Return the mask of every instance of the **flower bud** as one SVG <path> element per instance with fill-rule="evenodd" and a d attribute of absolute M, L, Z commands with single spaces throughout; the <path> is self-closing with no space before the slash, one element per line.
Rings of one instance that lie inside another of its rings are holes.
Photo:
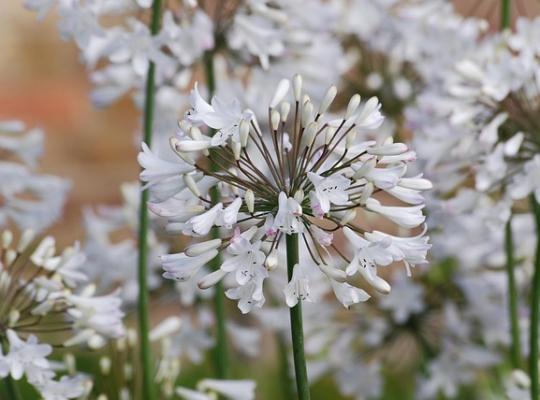
<path fill-rule="evenodd" d="M 340 221 L 340 222 L 341 225 L 345 225 L 353 221 L 356 217 L 356 210 L 354 209 L 352 209 L 347 211 Z"/>
<path fill-rule="evenodd" d="M 326 92 L 324 97 L 319 108 L 318 114 L 321 115 L 325 113 L 332 103 L 335 98 L 337 94 L 337 90 L 336 86 L 331 86 Z"/>
<path fill-rule="evenodd" d="M 102 375 L 107 375 L 110 373 L 112 362 L 111 364 L 111 360 L 109 357 L 103 356 L 105 357 L 101 357 L 99 361 L 100 370 Z"/>
<path fill-rule="evenodd" d="M 176 151 L 187 152 L 194 152 L 198 151 L 207 150 L 210 146 L 210 140 L 206 139 L 201 140 L 179 140 L 175 145 Z"/>
<path fill-rule="evenodd" d="M 203 277 L 198 283 L 198 287 L 201 289 L 207 289 L 213 286 L 223 279 L 227 273 L 227 272 L 220 269 L 217 270 L 212 272 Z"/>
<path fill-rule="evenodd" d="M 266 257 L 265 262 L 265 266 L 268 271 L 271 271 L 275 269 L 278 265 L 278 255 L 276 250 L 274 250 Z"/>
<path fill-rule="evenodd" d="M 363 163 L 363 165 L 357 170 L 353 176 L 354 181 L 362 178 L 369 173 L 375 168 L 376 164 L 377 163 L 375 158 L 371 158 Z"/>
<path fill-rule="evenodd" d="M 183 175 L 183 180 L 185 184 L 188 188 L 194 195 L 194 196 L 198 197 L 202 196 L 195 181 L 191 175 Z"/>
<path fill-rule="evenodd" d="M 304 103 L 302 110 L 302 117 L 301 119 L 302 127 L 306 127 L 309 123 L 313 121 L 314 116 L 313 115 L 313 104 L 310 102 L 312 101 L 308 101 Z"/>
<path fill-rule="evenodd" d="M 347 275 L 345 271 L 339 269 L 327 264 L 322 263 L 319 265 L 319 269 L 330 278 L 336 281 L 341 282 L 345 282 L 347 278 Z"/>
<path fill-rule="evenodd" d="M 150 331 L 149 336 L 150 341 L 154 342 L 162 339 L 171 335 L 179 330 L 181 326 L 182 322 L 179 317 L 169 317 L 160 323 Z"/>
<path fill-rule="evenodd" d="M 239 132 L 240 138 L 240 142 L 242 147 L 246 147 L 248 140 L 249 137 L 250 123 L 248 120 L 242 120 L 240 123 L 240 128 Z"/>
<path fill-rule="evenodd" d="M 278 111 L 274 110 L 271 113 L 271 125 L 273 130 L 276 131 L 279 127 L 279 123 L 281 119 L 281 117 Z"/>
<path fill-rule="evenodd" d="M 247 207 L 249 212 L 252 213 L 254 212 L 254 201 L 255 199 L 253 191 L 250 189 L 248 189 L 245 193 L 244 197 L 244 201 Z"/>
<path fill-rule="evenodd" d="M 289 89 L 290 83 L 288 79 L 282 79 L 279 83 L 274 94 L 272 99 L 270 103 L 270 108 L 275 108 L 285 97 L 286 96 Z"/>
<path fill-rule="evenodd" d="M 221 239 L 214 239 L 207 241 L 193 244 L 186 248 L 185 254 L 190 257 L 194 257 L 202 254 L 210 250 L 218 248 L 222 243 Z"/>
<path fill-rule="evenodd" d="M 35 238 L 35 234 L 33 230 L 28 229 L 24 231 L 20 239 L 17 247 L 17 251 L 18 253 L 22 253 L 30 244 L 34 239 Z"/>
<path fill-rule="evenodd" d="M 11 244 L 13 239 L 13 235 L 11 231 L 10 230 L 6 230 L 2 232 L 2 237 L 1 244 L 3 249 L 7 249 Z"/>
<path fill-rule="evenodd" d="M 290 103 L 286 102 L 283 102 L 280 109 L 281 119 L 282 122 L 286 122 L 290 111 Z"/>
<path fill-rule="evenodd" d="M 348 104 L 346 112 L 345 117 L 346 120 L 350 118 L 356 111 L 358 108 L 360 104 L 361 98 L 359 94 L 354 94 L 351 98 Z"/>

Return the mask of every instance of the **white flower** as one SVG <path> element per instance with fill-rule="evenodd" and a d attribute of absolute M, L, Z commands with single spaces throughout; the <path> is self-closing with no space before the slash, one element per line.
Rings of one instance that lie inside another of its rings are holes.
<path fill-rule="evenodd" d="M 296 264 L 293 269 L 293 272 L 291 280 L 288 283 L 283 292 L 284 292 L 287 306 L 292 307 L 296 306 L 299 301 L 307 301 L 312 302 L 310 295 L 309 280 L 305 273 L 304 273 L 300 264 Z"/>
<path fill-rule="evenodd" d="M 218 252 L 215 248 L 206 253 L 193 257 L 188 256 L 184 252 L 180 253 L 164 255 L 160 257 L 164 272 L 163 277 L 167 279 L 174 279 L 180 281 L 185 281 L 191 278 L 206 264 L 216 257 Z"/>
<path fill-rule="evenodd" d="M 336 297 L 345 308 L 349 308 L 353 305 L 362 302 L 367 301 L 371 296 L 363 290 L 355 287 L 345 282 L 338 282 L 332 279 L 330 280 L 332 287 L 333 291 Z"/>
<path fill-rule="evenodd" d="M 524 166 L 522 172 L 513 177 L 509 190 L 510 194 L 513 199 L 520 199 L 525 198 L 529 193 L 534 193 L 536 200 L 540 203 L 540 155 L 535 155 L 535 157 L 527 162 Z"/>
<path fill-rule="evenodd" d="M 255 400 L 255 394 L 256 382 L 249 380 L 227 380 L 205 379 L 198 383 L 198 387 L 202 390 L 206 390 L 216 392 L 232 400 Z"/>
<path fill-rule="evenodd" d="M 216 96 L 212 97 L 211 105 L 206 102 L 201 96 L 196 85 L 192 91 L 190 98 L 192 110 L 188 111 L 188 120 L 193 123 L 198 124 L 203 123 L 209 127 L 218 131 L 212 138 L 210 143 L 213 147 L 223 145 L 232 136 L 237 142 L 239 139 L 239 128 L 242 121 L 249 121 L 252 115 L 248 112 L 242 112 L 238 100 L 234 99 L 229 102 L 224 101 Z"/>
<path fill-rule="evenodd" d="M 411 314 L 417 314 L 424 310 L 425 306 L 423 296 L 424 298 L 424 291 L 422 286 L 414 283 L 406 278 L 405 274 L 400 274 L 392 280 L 392 291 L 387 295 L 382 297 L 380 301 L 380 306 L 384 309 L 391 311 L 393 320 L 398 324 L 402 324 L 408 319 Z"/>
<path fill-rule="evenodd" d="M 203 236 L 208 234 L 213 226 L 215 225 L 223 210 L 223 206 L 222 203 L 218 203 L 206 212 L 196 216 L 189 219 L 185 225 L 184 230 L 185 233 L 190 232 Z"/>
<path fill-rule="evenodd" d="M 384 120 L 384 116 L 380 112 L 381 106 L 383 106 L 379 102 L 377 97 L 371 97 L 365 104 L 361 111 L 356 118 L 355 123 L 359 129 L 372 130 L 379 128 L 382 124 Z"/>
<path fill-rule="evenodd" d="M 253 272 L 263 266 L 265 259 L 265 254 L 260 250 L 261 242 L 260 240 L 253 243 L 249 240 L 250 232 L 245 232 L 241 234 L 235 231 L 235 235 L 232 239 L 226 251 L 233 256 L 224 261 L 220 267 L 223 271 L 230 272 L 236 272 L 236 280 L 239 285 L 243 285 L 249 281 Z"/>
<path fill-rule="evenodd" d="M 252 271 L 248 281 L 244 284 L 235 288 L 229 289 L 225 293 L 227 297 L 234 300 L 238 300 L 238 307 L 243 314 L 250 312 L 255 307 L 262 307 L 265 301 L 265 298 L 263 292 L 263 282 L 268 276 L 267 269 L 261 266 L 256 266 Z"/>
<path fill-rule="evenodd" d="M 343 205 L 347 203 L 349 195 L 346 191 L 349 188 L 351 181 L 338 173 L 328 177 L 324 177 L 312 172 L 308 172 L 308 179 L 312 182 L 315 189 L 315 195 L 318 201 L 317 211 L 314 210 L 315 214 L 318 215 L 324 214 L 330 211 L 330 204 L 339 205 Z"/>
<path fill-rule="evenodd" d="M 379 201 L 373 198 L 369 198 L 366 203 L 368 210 L 381 214 L 399 225 L 406 228 L 413 228 L 418 226 L 425 221 L 425 217 L 421 211 L 424 207 L 424 205 L 420 205 L 409 207 L 382 206 Z"/>
<path fill-rule="evenodd" d="M 16 380 L 22 379 L 24 374 L 32 384 L 41 383 L 48 379 L 53 373 L 50 368 L 49 361 L 45 358 L 52 353 L 52 347 L 47 344 L 39 344 L 37 339 L 34 335 L 30 335 L 26 341 L 21 340 L 17 334 L 12 330 L 7 330 L 6 332 L 9 343 L 9 351 L 4 358 L 4 362 L 9 368 L 9 372 L 12 378 Z"/>
<path fill-rule="evenodd" d="M 87 390 L 88 379 L 86 379 L 82 376 L 62 376 L 59 381 L 49 380 L 37 386 L 40 393 L 44 400 L 60 400 L 75 399 L 84 395 Z"/>
<path fill-rule="evenodd" d="M 304 226 L 299 218 L 302 214 L 302 209 L 298 202 L 294 198 L 288 197 L 284 192 L 280 192 L 278 199 L 278 210 L 272 225 L 272 232 L 280 231 L 286 233 L 286 234 L 299 233 L 303 232 Z"/>

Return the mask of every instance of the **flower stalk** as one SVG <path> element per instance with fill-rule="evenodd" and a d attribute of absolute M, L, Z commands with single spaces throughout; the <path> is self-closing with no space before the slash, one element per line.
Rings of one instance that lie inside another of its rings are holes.
<path fill-rule="evenodd" d="M 148 274 L 148 232 L 149 220 L 147 202 L 149 199 L 149 194 L 148 190 L 143 190 L 141 194 L 139 216 L 138 257 L 138 280 L 139 284 L 138 307 L 140 346 L 140 355 L 142 367 L 142 383 L 143 397 L 148 400 L 155 399 L 153 375 L 153 365 L 149 335 L 150 328 L 149 317 L 149 299 L 147 278 Z M 146 80 L 144 112 L 144 142 L 151 147 L 154 114 L 155 96 L 155 64 L 150 62 L 148 68 Z M 152 7 L 152 13 L 150 25 L 151 34 L 156 35 L 159 31 L 161 7 L 161 0 L 154 0 Z"/>
<path fill-rule="evenodd" d="M 511 24 L 511 4 L 510 0 L 502 0 L 501 3 L 501 26 L 503 30 L 509 28 Z"/>
<path fill-rule="evenodd" d="M 534 268 L 534 273 L 532 286 L 530 325 L 530 344 L 529 367 L 529 371 L 531 383 L 531 399 L 540 399 L 539 373 L 538 362 L 539 355 L 538 336 L 540 305 L 540 205 L 536 200 L 533 193 L 531 196 L 531 203 L 536 225 L 537 243 Z"/>
<path fill-rule="evenodd" d="M 521 365 L 521 353 L 520 334 L 518 314 L 518 297 L 516 289 L 514 268 L 515 264 L 513 236 L 511 224 L 511 220 L 510 218 L 505 227 L 505 240 L 506 262 L 508 293 L 508 302 L 510 322 L 511 332 L 511 363 L 514 368 L 519 368 Z"/>
<path fill-rule="evenodd" d="M 218 378 L 225 379 L 229 377 L 229 358 L 227 346 L 226 317 L 225 312 L 223 283 L 220 281 L 214 286 L 214 307 L 216 322 L 216 344 L 214 350 L 215 367 Z M 214 61 L 212 52 L 207 52 L 204 56 L 204 63 L 208 93 L 208 98 L 211 99 L 215 91 Z M 219 202 L 220 195 L 218 187 L 212 187 L 209 192 L 211 200 L 214 204 Z M 221 256 L 219 254 L 209 262 L 209 267 L 213 270 L 218 270 L 222 262 Z M 216 172 L 220 170 L 220 166 L 215 161 L 215 157 L 210 159 L 210 165 L 209 167 L 212 172 Z M 220 237 L 219 228 L 213 227 L 210 232 L 211 239 L 217 239 Z"/>
<path fill-rule="evenodd" d="M 309 384 L 307 376 L 307 371 L 304 350 L 304 343 L 302 313 L 301 301 L 299 300 L 297 304 L 290 309 L 291 331 L 296 382 L 298 395 L 298 399 L 303 400 L 310 400 Z M 291 281 L 294 269 L 299 260 L 298 244 L 298 234 L 291 234 L 286 236 L 287 267 L 288 273 L 288 280 Z"/>

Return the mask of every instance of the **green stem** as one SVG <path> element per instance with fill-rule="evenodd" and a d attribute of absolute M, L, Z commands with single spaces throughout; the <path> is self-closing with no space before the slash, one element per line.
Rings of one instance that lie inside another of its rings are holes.
<path fill-rule="evenodd" d="M 227 345 L 226 318 L 224 300 L 224 290 L 222 282 L 220 282 L 214 286 L 214 307 L 216 322 L 216 344 L 214 350 L 214 357 L 217 377 L 221 379 L 225 379 L 229 377 L 229 357 Z M 212 52 L 207 52 L 204 56 L 204 62 L 209 102 L 215 92 L 214 58 Z M 212 203 L 215 204 L 220 201 L 219 189 L 215 186 L 210 189 L 210 195 Z M 219 269 L 221 265 L 221 258 L 218 254 L 208 265 L 213 270 Z M 213 227 L 210 233 L 212 239 L 219 238 L 219 228 Z M 211 171 L 219 171 L 219 166 L 215 164 L 212 157 L 210 163 L 210 167 Z"/>
<path fill-rule="evenodd" d="M 536 400 L 540 399 L 539 373 L 538 364 L 539 351 L 538 340 L 540 293 L 540 206 L 534 197 L 534 195 L 531 195 L 531 203 L 535 218 L 536 224 L 537 245 L 535 258 L 534 275 L 532 285 L 531 309 L 530 324 L 530 344 L 529 367 L 529 371 L 531 382 L 531 399 Z"/>
<path fill-rule="evenodd" d="M 510 28 L 511 22 L 511 9 L 510 4 L 511 6 L 510 0 L 501 0 L 501 26 L 503 30 L 507 28 Z"/>
<path fill-rule="evenodd" d="M 292 339 L 293 355 L 296 381 L 298 396 L 298 400 L 310 400 L 309 386 L 304 349 L 303 325 L 302 316 L 302 308 L 300 299 L 295 307 L 290 308 L 291 331 Z M 287 266 L 288 274 L 288 281 L 292 279 L 294 267 L 299 262 L 298 236 L 296 233 L 291 235 L 286 235 Z"/>
<path fill-rule="evenodd" d="M 280 376 L 282 392 L 284 400 L 293 400 L 295 396 L 291 380 L 290 368 L 289 364 L 288 353 L 288 347 L 284 338 L 281 332 L 276 333 L 276 338 L 278 349 Z"/>
<path fill-rule="evenodd" d="M 21 398 L 18 391 L 17 385 L 14 379 L 9 375 L 7 377 L 3 379 L 8 397 L 8 399 L 13 400 L 17 400 Z M 7 354 L 9 350 L 9 345 L 7 341 L 8 340 L 2 340 L 0 343 L 2 350 L 3 348 L 4 354 Z"/>
<path fill-rule="evenodd" d="M 139 215 L 138 258 L 138 278 L 139 286 L 138 307 L 140 346 L 140 356 L 142 367 L 142 392 L 144 400 L 154 400 L 155 396 L 153 374 L 153 365 L 149 335 L 150 326 L 149 319 L 149 298 L 147 278 L 148 274 L 148 233 L 149 219 L 147 207 L 147 202 L 149 198 L 148 189 L 141 192 Z M 150 61 L 147 73 L 145 93 L 144 116 L 144 141 L 150 148 L 152 140 L 152 133 L 154 112 L 155 80 L 155 65 Z M 159 31 L 161 7 L 161 0 L 154 0 L 152 7 L 152 14 L 150 28 L 152 35 L 156 35 Z"/>
<path fill-rule="evenodd" d="M 521 364 L 521 351 L 520 334 L 518 314 L 518 296 L 516 288 L 514 269 L 515 264 L 514 255 L 514 248 L 513 237 L 510 218 L 506 225 L 505 230 L 506 269 L 507 273 L 508 295 L 508 304 L 511 332 L 511 360 L 513 368 L 520 368 Z"/>

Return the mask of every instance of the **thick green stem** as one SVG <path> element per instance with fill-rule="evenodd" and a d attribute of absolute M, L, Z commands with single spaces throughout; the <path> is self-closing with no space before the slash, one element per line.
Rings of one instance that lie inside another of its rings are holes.
<path fill-rule="evenodd" d="M 507 223 L 505 229 L 506 270 L 507 271 L 508 299 L 508 309 L 510 321 L 511 335 L 511 361 L 514 368 L 521 368 L 521 351 L 520 334 L 518 312 L 518 296 L 516 288 L 514 269 L 515 264 L 514 255 L 514 248 L 511 219 Z"/>
<path fill-rule="evenodd" d="M 145 400 L 155 400 L 154 381 L 153 376 L 154 372 L 149 335 L 150 326 L 149 319 L 149 299 L 147 278 L 148 274 L 148 230 L 149 220 L 147 206 L 149 194 L 147 189 L 141 192 L 139 216 L 138 259 L 138 278 L 139 286 L 138 309 L 140 347 L 140 355 L 142 370 L 142 395 Z M 151 147 L 154 111 L 155 81 L 155 65 L 150 61 L 147 73 L 145 93 L 144 116 L 144 142 Z M 150 29 L 152 35 L 156 35 L 159 31 L 161 7 L 161 0 L 154 0 L 152 8 L 152 13 Z"/>
<path fill-rule="evenodd" d="M 510 28 L 511 22 L 511 0 L 501 0 L 501 25 L 502 29 Z"/>
<path fill-rule="evenodd" d="M 536 225 L 537 244 L 536 251 L 534 269 L 534 275 L 532 285 L 530 328 L 530 344 L 529 367 L 529 371 L 531 382 L 531 399 L 536 400 L 540 399 L 539 372 L 538 364 L 539 350 L 538 342 L 540 293 L 540 206 L 534 197 L 534 195 L 531 195 L 531 204 L 534 214 Z"/>
<path fill-rule="evenodd" d="M 282 390 L 283 400 L 293 400 L 295 396 L 294 390 L 292 385 L 290 369 L 288 355 L 288 347 L 286 341 L 280 331 L 276 334 L 276 338 L 278 349 L 279 363 L 281 387 Z"/>
<path fill-rule="evenodd" d="M 227 343 L 226 320 L 224 300 L 224 290 L 222 282 L 220 282 L 214 286 L 214 307 L 216 322 L 216 344 L 214 350 L 214 357 L 217 377 L 221 379 L 225 379 L 229 377 L 229 357 Z M 204 56 L 204 62 L 209 101 L 215 92 L 214 57 L 212 52 L 207 52 Z M 215 204 L 220 201 L 219 191 L 217 187 L 210 188 L 210 195 L 212 203 Z M 217 271 L 221 264 L 221 257 L 217 256 L 209 264 L 210 268 Z M 210 233 L 212 239 L 219 238 L 219 228 L 213 227 Z M 214 172 L 220 169 L 212 160 L 209 168 Z"/>
<path fill-rule="evenodd" d="M 16 382 L 9 374 L 3 381 L 5 383 L 5 387 L 8 399 L 13 400 L 19 400 L 20 398 Z M 4 353 L 7 354 L 9 350 L 9 345 L 7 340 L 1 340 L 0 345 Z"/>
<path fill-rule="evenodd" d="M 303 325 L 302 316 L 302 307 L 300 299 L 295 307 L 290 308 L 291 333 L 292 337 L 293 356 L 295 369 L 295 373 L 298 396 L 298 400 L 310 400 L 309 386 L 304 349 Z M 298 234 L 286 235 L 287 266 L 288 272 L 288 281 L 292 279 L 294 267 L 299 262 L 298 245 Z"/>

